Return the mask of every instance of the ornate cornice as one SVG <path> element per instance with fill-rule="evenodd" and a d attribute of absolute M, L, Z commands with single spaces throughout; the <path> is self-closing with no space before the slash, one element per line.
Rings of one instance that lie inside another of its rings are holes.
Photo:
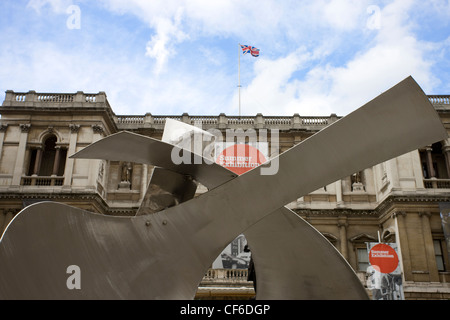
<path fill-rule="evenodd" d="M 376 210 L 364 210 L 342 209 L 311 209 L 304 208 L 300 209 L 293 209 L 293 211 L 302 216 L 313 217 L 313 216 L 318 217 L 322 217 L 331 216 L 335 217 L 344 216 L 348 217 L 349 216 L 372 217 L 376 217 L 377 215 Z"/>
<path fill-rule="evenodd" d="M 98 193 L 56 193 L 0 193 L 0 201 L 5 200 L 14 200 L 22 202 L 20 203 L 26 202 L 47 201 L 70 202 L 89 202 L 97 206 L 101 209 L 103 214 L 107 215 L 122 216 L 130 216 L 135 215 L 137 208 L 111 208 L 105 201 Z"/>
<path fill-rule="evenodd" d="M 373 210 L 335 209 L 312 209 L 304 208 L 292 210 L 299 215 L 307 218 L 314 217 L 332 217 L 339 218 L 339 216 L 352 217 L 362 217 L 379 218 L 390 211 L 393 218 L 394 218 L 400 214 L 405 214 L 404 211 L 395 210 L 393 213 L 391 210 L 396 206 L 410 204 L 437 204 L 440 202 L 450 202 L 450 195 L 416 195 L 400 196 L 390 195 Z"/>
<path fill-rule="evenodd" d="M 380 214 L 389 210 L 394 204 L 398 205 L 399 204 L 410 204 L 414 203 L 429 204 L 433 203 L 437 204 L 440 202 L 450 202 L 450 194 L 444 195 L 445 194 L 439 195 L 434 194 L 426 195 L 403 195 L 402 196 L 394 195 L 389 196 L 381 203 L 379 205 L 375 210 Z"/>
<path fill-rule="evenodd" d="M 313 218 L 332 217 L 338 219 L 343 217 L 360 218 L 380 218 L 388 214 L 390 218 L 395 218 L 401 215 L 405 215 L 406 211 L 402 209 L 398 210 L 396 207 L 404 204 L 427 203 L 436 205 L 440 202 L 450 202 L 450 196 L 441 196 L 433 195 L 427 196 L 422 195 L 418 196 L 390 196 L 381 203 L 376 209 L 372 210 L 336 209 L 311 209 L 305 208 L 297 209 L 293 209 L 294 212 L 306 219 Z M 125 208 L 110 207 L 106 201 L 97 193 L 60 193 L 54 192 L 50 193 L 42 192 L 28 193 L 8 192 L 6 190 L 0 193 L 0 200 L 19 200 L 17 201 L 32 200 L 70 202 L 91 202 L 100 208 L 104 214 L 118 216 L 128 216 L 136 214 L 137 207 Z M 427 211 L 420 214 L 424 215 L 431 214 Z"/>

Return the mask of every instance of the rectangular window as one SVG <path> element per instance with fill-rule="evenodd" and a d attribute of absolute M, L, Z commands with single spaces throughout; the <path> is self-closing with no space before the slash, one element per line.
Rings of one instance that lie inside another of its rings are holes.
<path fill-rule="evenodd" d="M 440 240 L 433 240 L 434 247 L 435 253 L 436 262 L 438 270 L 439 271 L 445 271 L 445 268 L 443 256 L 441 242 Z"/>
<path fill-rule="evenodd" d="M 369 266 L 369 258 L 367 248 L 357 248 L 358 269 L 358 271 L 363 271 L 365 272 Z"/>

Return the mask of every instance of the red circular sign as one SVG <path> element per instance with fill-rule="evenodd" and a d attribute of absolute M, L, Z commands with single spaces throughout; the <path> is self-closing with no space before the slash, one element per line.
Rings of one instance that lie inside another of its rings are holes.
<path fill-rule="evenodd" d="M 397 268 L 399 261 L 397 254 L 394 249 L 390 246 L 385 244 L 377 244 L 370 250 L 369 255 L 369 261 L 372 266 L 377 270 L 382 273 L 391 273 Z"/>
<path fill-rule="evenodd" d="M 216 163 L 223 166 L 237 174 L 240 175 L 260 165 L 266 161 L 266 159 L 262 153 L 256 148 L 252 146 L 244 144 L 235 144 L 223 150 L 216 159 Z"/>

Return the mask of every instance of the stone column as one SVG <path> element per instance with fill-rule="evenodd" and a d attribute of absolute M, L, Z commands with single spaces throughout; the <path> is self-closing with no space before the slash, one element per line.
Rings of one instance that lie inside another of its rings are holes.
<path fill-rule="evenodd" d="M 13 173 L 12 186 L 20 186 L 22 174 L 23 174 L 23 169 L 25 158 L 26 147 L 27 143 L 28 133 L 31 127 L 31 124 L 20 124 L 21 134 L 20 133 L 19 144 Z"/>
<path fill-rule="evenodd" d="M 425 247 L 426 256 L 428 268 L 429 276 L 429 282 L 439 282 L 439 274 L 437 268 L 433 241 L 431 229 L 430 222 L 431 213 L 427 212 L 422 212 L 418 214 L 421 216 L 422 221 L 423 239 Z"/>
<path fill-rule="evenodd" d="M 405 223 L 406 216 L 405 212 L 398 211 L 393 213 L 392 217 L 395 221 L 395 228 L 396 242 L 398 246 L 398 251 L 400 263 L 403 271 L 403 280 L 409 281 L 413 280 L 412 277 L 412 273 L 411 260 L 409 252 L 410 252 L 409 247 L 409 242 L 406 227 L 406 221 Z"/>
<path fill-rule="evenodd" d="M 96 189 L 96 184 L 98 173 L 100 160 L 89 160 L 89 165 L 88 176 L 87 187 Z M 94 143 L 102 138 L 104 132 L 104 128 L 100 125 L 98 124 L 94 124 L 96 125 L 92 125 L 93 135 L 92 143 Z"/>
<path fill-rule="evenodd" d="M 74 159 L 70 158 L 70 156 L 74 154 L 76 151 L 77 140 L 78 134 L 80 127 L 80 125 L 72 124 L 69 125 L 70 131 L 69 145 L 68 152 L 68 157 L 66 163 L 64 175 L 64 180 L 63 187 L 66 188 L 70 188 L 72 182 L 72 178 L 74 163 Z"/>
<path fill-rule="evenodd" d="M 56 150 L 53 167 L 52 172 L 52 176 L 57 176 L 58 174 L 60 164 L 61 152 L 61 148 L 60 146 L 56 146 L 55 148 Z"/>
<path fill-rule="evenodd" d="M 346 230 L 348 226 L 347 219 L 346 217 L 341 217 L 338 219 L 338 223 L 340 238 L 340 251 L 343 257 L 348 261 L 348 251 L 347 234 L 347 230 Z"/>
<path fill-rule="evenodd" d="M 444 155 L 445 159 L 447 172 L 447 175 L 450 179 L 450 143 L 448 140 L 450 139 L 447 139 L 443 141 L 442 147 L 442 151 Z"/>
<path fill-rule="evenodd" d="M 41 163 L 42 162 L 43 148 L 42 146 L 41 146 L 36 149 L 36 156 L 33 171 L 32 175 L 34 176 L 38 176 L 39 174 Z"/>
<path fill-rule="evenodd" d="M 429 176 L 428 178 L 435 178 L 435 174 L 433 165 L 432 156 L 432 148 L 431 146 L 427 146 L 425 150 L 426 150 L 426 155 L 427 165 Z"/>

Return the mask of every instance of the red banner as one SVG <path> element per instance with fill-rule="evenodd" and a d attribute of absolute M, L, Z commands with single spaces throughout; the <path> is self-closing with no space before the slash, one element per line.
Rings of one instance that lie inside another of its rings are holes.
<path fill-rule="evenodd" d="M 252 169 L 257 167 L 266 161 L 265 156 L 256 148 L 250 145 L 244 144 L 235 144 L 223 150 L 216 159 L 216 163 L 223 166 L 237 174 L 240 175 Z"/>
<path fill-rule="evenodd" d="M 369 261 L 372 266 L 378 271 L 382 273 L 392 273 L 397 268 L 399 261 L 396 251 L 390 246 L 385 244 L 380 243 L 376 245 L 370 250 L 369 255 Z"/>

